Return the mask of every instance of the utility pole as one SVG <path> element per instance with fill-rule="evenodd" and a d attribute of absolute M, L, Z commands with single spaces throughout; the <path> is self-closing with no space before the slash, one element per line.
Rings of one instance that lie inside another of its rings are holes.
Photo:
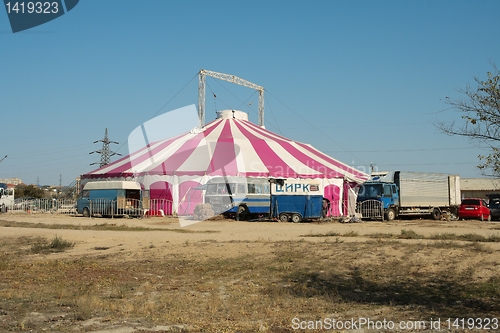
<path fill-rule="evenodd" d="M 122 156 L 121 154 L 114 152 L 110 150 L 109 146 L 111 143 L 118 144 L 118 142 L 108 140 L 108 132 L 107 127 L 105 131 L 105 136 L 103 140 L 98 140 L 92 143 L 102 142 L 103 146 L 101 150 L 91 152 L 90 154 L 96 153 L 101 154 L 101 161 L 98 163 L 97 161 L 89 165 L 92 165 L 99 164 L 101 168 L 109 164 L 110 162 L 110 157 L 116 155 Z"/>

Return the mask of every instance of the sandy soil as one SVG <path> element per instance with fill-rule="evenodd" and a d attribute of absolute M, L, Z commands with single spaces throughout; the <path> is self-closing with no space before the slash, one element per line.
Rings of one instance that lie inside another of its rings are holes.
<path fill-rule="evenodd" d="M 163 251 L 174 252 L 186 250 L 181 246 L 187 242 L 193 242 L 205 240 L 215 240 L 220 242 L 235 241 L 263 241 L 304 240 L 312 242 L 319 242 L 324 241 L 324 237 L 305 237 L 309 234 L 320 234 L 334 231 L 341 234 L 352 231 L 357 232 L 360 236 L 344 238 L 345 242 L 365 241 L 364 235 L 376 233 L 388 233 L 399 234 L 402 229 L 412 230 L 425 236 L 442 233 L 450 233 L 461 234 L 474 233 L 485 236 L 500 235 L 500 222 L 484 222 L 472 220 L 460 221 L 439 221 L 418 219 L 414 220 L 396 220 L 391 222 L 373 221 L 364 221 L 360 223 L 320 222 L 287 223 L 271 222 L 239 222 L 231 220 L 203 221 L 184 227 L 180 226 L 178 219 L 170 217 L 155 217 L 139 219 L 129 219 L 119 218 L 111 219 L 75 216 L 36 214 L 2 214 L 0 220 L 7 221 L 52 224 L 70 224 L 78 226 L 87 226 L 106 223 L 134 227 L 166 229 L 166 232 L 150 231 L 108 231 L 25 228 L 10 227 L 1 229 L 1 237 L 39 236 L 52 239 L 56 235 L 77 243 L 74 248 L 59 254 L 50 254 L 51 258 L 61 259 L 95 254 L 95 247 L 104 247 L 109 248 L 109 253 L 117 251 L 137 251 L 146 246 L 155 246 L 169 242 L 170 247 L 162 247 Z M 213 254 L 228 256 L 241 254 L 250 250 L 243 243 L 237 252 Z M 500 243 L 489 243 L 493 250 L 500 250 Z"/>

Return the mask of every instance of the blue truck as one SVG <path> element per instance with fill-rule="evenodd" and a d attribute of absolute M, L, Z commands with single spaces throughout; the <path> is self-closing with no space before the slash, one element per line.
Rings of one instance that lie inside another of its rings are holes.
<path fill-rule="evenodd" d="M 144 209 L 149 208 L 149 191 L 141 189 L 141 185 L 133 181 L 97 181 L 85 183 L 81 196 L 77 201 L 77 212 L 85 217 L 89 217 L 97 214 L 104 217 L 117 215 L 140 216 L 144 211 Z"/>
<path fill-rule="evenodd" d="M 439 221 L 443 212 L 449 212 L 456 215 L 460 204 L 460 177 L 456 175 L 433 173 L 406 172 L 400 171 L 392 171 L 390 172 L 374 172 L 367 181 L 359 189 L 357 201 L 357 212 L 361 214 L 361 218 L 379 218 L 391 221 L 400 216 L 427 216 Z"/>

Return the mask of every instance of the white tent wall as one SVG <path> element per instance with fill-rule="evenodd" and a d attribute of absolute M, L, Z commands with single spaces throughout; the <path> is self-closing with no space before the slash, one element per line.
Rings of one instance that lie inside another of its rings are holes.
<path fill-rule="evenodd" d="M 165 215 L 192 215 L 196 204 L 204 202 L 204 193 L 201 191 L 189 191 L 193 188 L 205 184 L 210 180 L 221 176 L 191 176 L 145 175 L 134 178 L 114 178 L 94 179 L 90 181 L 132 180 L 141 184 L 143 189 L 150 191 L 150 210 L 162 210 Z M 326 216 L 338 217 L 343 216 L 353 216 L 355 212 L 358 188 L 345 180 L 340 178 L 327 179 L 323 178 L 313 179 L 320 182 L 323 190 L 323 196 L 330 201 L 330 207 Z"/>
<path fill-rule="evenodd" d="M 206 184 L 209 180 L 221 176 L 177 176 L 155 175 L 147 175 L 140 177 L 135 180 L 144 185 L 144 188 L 150 190 L 150 200 L 157 203 L 165 213 L 169 215 L 173 213 L 180 215 L 192 214 L 196 204 L 203 203 L 203 196 L 201 191 L 188 191 L 192 188 Z M 330 208 L 327 216 L 338 216 L 353 215 L 355 209 L 357 194 L 357 190 L 350 188 L 346 193 L 344 187 L 345 181 L 342 179 L 326 179 L 313 179 L 320 182 L 323 189 L 323 196 L 330 201 Z"/>
<path fill-rule="evenodd" d="M 347 187 L 347 211 L 345 215 L 348 216 L 354 216 L 356 212 L 357 202 L 357 198 L 359 189 L 359 185 L 357 184 L 353 186 L 351 182 Z"/>
<path fill-rule="evenodd" d="M 191 197 L 189 197 L 190 189 L 205 184 L 212 177 L 206 176 L 184 176 L 152 175 L 146 175 L 141 177 L 136 177 L 137 181 L 144 185 L 145 189 L 150 189 L 150 200 L 156 209 L 162 209 L 165 214 L 169 215 L 173 214 L 182 215 L 192 214 L 196 204 L 204 202 L 200 192 L 196 193 Z"/>

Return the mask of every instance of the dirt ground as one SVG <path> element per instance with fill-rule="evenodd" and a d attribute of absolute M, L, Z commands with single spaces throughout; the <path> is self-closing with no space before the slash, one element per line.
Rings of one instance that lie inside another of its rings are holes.
<path fill-rule="evenodd" d="M 0 220 L 6 221 L 51 224 L 70 224 L 80 226 L 90 226 L 104 223 L 136 227 L 172 230 L 171 234 L 154 231 L 142 231 L 132 232 L 50 229 L 34 228 L 2 228 L 1 237 L 45 237 L 50 238 L 57 235 L 76 242 L 76 246 L 72 249 L 60 254 L 51 254 L 51 257 L 59 259 L 91 255 L 96 247 L 107 247 L 112 251 L 116 251 L 120 248 L 126 251 L 136 251 L 145 246 L 154 245 L 168 242 L 169 246 L 162 249 L 161 255 L 178 252 L 186 242 L 193 242 L 207 240 L 213 240 L 222 242 L 237 241 L 271 241 L 304 240 L 312 242 L 320 242 L 324 240 L 320 237 L 310 238 L 304 237 L 311 233 L 323 234 L 333 231 L 343 234 L 350 232 L 358 233 L 359 237 L 346 238 L 345 241 L 357 242 L 366 240 L 362 236 L 377 233 L 388 233 L 399 234 L 402 229 L 410 229 L 419 234 L 427 236 L 440 233 L 450 233 L 461 234 L 474 233 L 485 236 L 500 234 L 500 222 L 483 222 L 474 220 L 456 221 L 438 221 L 421 219 L 407 220 L 396 220 L 391 222 L 373 221 L 364 221 L 360 223 L 318 222 L 289 223 L 269 222 L 239 222 L 231 220 L 203 221 L 181 228 L 178 219 L 170 217 L 156 217 L 140 219 L 125 219 L 121 218 L 109 219 L 74 216 L 39 214 L 5 214 L 0 216 Z M 239 254 L 248 251 L 245 246 L 235 245 Z M 207 255 L 233 255 L 230 253 L 207 253 Z M 496 250 L 500 250 L 500 244 L 489 244 Z M 184 232 L 180 230 L 197 232 L 196 233 Z"/>
<path fill-rule="evenodd" d="M 408 246 L 415 244 L 420 245 L 438 241 L 426 239 L 397 239 L 399 246 L 382 239 L 380 249 L 373 245 L 374 234 L 399 235 L 402 230 L 410 230 L 426 238 L 440 234 L 453 234 L 460 235 L 473 234 L 487 237 L 500 236 L 500 222 L 463 221 L 399 220 L 390 222 L 366 221 L 359 223 L 319 222 L 290 223 L 268 222 L 238 222 L 229 220 L 204 221 L 181 228 L 177 219 L 169 217 L 157 217 L 138 219 L 115 218 L 109 219 L 74 216 L 39 214 L 2 214 L 0 221 L 13 224 L 0 227 L 0 242 L 7 244 L 20 239 L 53 238 L 57 236 L 76 244 L 63 252 L 30 254 L 15 258 L 16 265 L 44 262 L 75 262 L 83 258 L 108 266 L 132 265 L 146 260 L 162 262 L 162 258 L 182 258 L 188 261 L 198 261 L 204 265 L 210 265 L 215 260 L 230 260 L 240 258 L 255 258 L 271 264 L 278 260 L 268 256 L 273 246 L 277 248 L 281 244 L 294 244 L 305 251 L 310 248 L 317 253 L 327 253 L 337 243 L 342 243 L 342 252 L 354 248 L 364 249 L 352 259 L 347 251 L 345 257 L 369 272 L 368 266 L 379 267 L 385 266 L 388 258 L 398 259 L 397 267 L 403 267 L 406 256 L 412 251 Z M 212 323 L 209 328 L 184 322 L 155 319 L 141 321 L 136 314 L 126 318 L 115 315 L 112 320 L 102 315 L 87 315 L 78 320 L 66 320 L 71 306 L 59 317 L 54 318 L 44 312 L 44 307 L 29 308 L 22 318 L 20 310 L 13 310 L 14 300 L 29 296 L 13 296 L 14 285 L 0 282 L 0 330 L 25 332 L 63 331 L 114 332 L 167 332 L 250 331 L 254 330 L 278 332 L 305 331 L 321 331 L 336 332 L 341 330 L 304 330 L 295 328 L 289 314 L 279 320 L 281 325 L 268 323 L 264 320 L 250 320 L 244 328 L 232 329 L 226 324 Z M 474 272 L 473 282 L 489 281 L 500 276 L 500 242 L 490 242 L 486 244 L 488 250 L 476 255 L 474 251 L 464 255 L 456 253 L 467 250 L 458 247 L 470 242 L 456 240 L 457 247 L 424 251 L 419 247 L 414 255 L 419 257 L 419 273 L 410 270 L 419 280 L 423 271 L 432 274 L 440 270 L 432 264 L 443 262 L 443 254 L 447 253 L 454 261 L 445 264 L 458 268 L 460 273 L 475 266 L 476 259 L 482 263 L 479 270 Z M 393 312 L 392 301 L 376 307 L 376 311 L 369 307 L 363 312 L 359 304 L 369 303 L 344 297 L 342 303 L 356 303 L 351 310 L 343 311 L 347 318 L 350 311 L 357 311 L 358 316 L 368 315 L 389 316 Z M 104 224 L 128 227 L 127 230 L 88 230 L 84 228 Z M 6 264 L 4 270 L 0 269 L 0 276 L 8 280 L 12 268 Z M 7 245 L 0 248 L 0 254 L 13 259 L 13 250 L 9 252 Z M 401 316 L 414 316 L 418 313 L 432 313 L 428 312 L 401 312 Z M 383 250 L 383 255 L 370 255 L 370 249 Z M 303 318 L 312 318 L 315 314 L 304 311 Z M 336 286 L 336 290 L 339 295 L 346 291 Z M 294 284 L 302 278 L 288 278 Z M 337 282 L 323 278 L 323 284 Z M 353 294 L 359 293 L 357 288 L 347 291 Z M 497 316 L 498 310 L 495 306 L 491 315 Z M 75 229 L 61 228 L 68 225 L 79 227 Z M 162 289 L 158 287 L 156 292 L 160 298 Z M 350 332 L 364 332 L 370 330 L 358 329 Z M 249 275 L 253 268 L 247 268 L 245 274 Z M 474 331 L 460 328 L 456 332 Z M 428 329 L 404 331 L 433 331 Z M 312 277 L 303 280 L 310 284 Z M 332 252 L 331 258 L 341 254 Z M 429 307 L 427 302 L 417 305 Z M 492 297 L 493 301 L 498 303 L 498 298 Z M 324 272 L 318 268 L 319 276 Z M 284 253 L 291 253 L 287 247 Z M 224 276 L 231 277 L 231 271 Z M 402 301 L 408 307 L 410 302 Z M 42 224 L 51 228 L 41 228 Z M 305 266 L 295 266 L 299 270 Z M 239 279 L 234 272 L 234 280 Z M 332 302 L 330 297 L 325 303 Z"/>

